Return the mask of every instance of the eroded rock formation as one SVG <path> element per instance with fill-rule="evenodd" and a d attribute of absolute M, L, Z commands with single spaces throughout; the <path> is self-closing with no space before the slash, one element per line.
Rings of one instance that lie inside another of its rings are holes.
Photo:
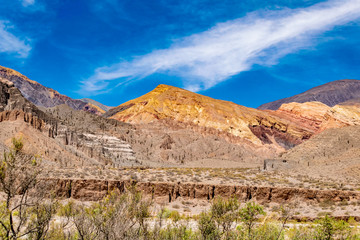
<path fill-rule="evenodd" d="M 170 202 L 180 197 L 185 198 L 203 200 L 210 200 L 218 196 L 227 198 L 234 196 L 242 201 L 255 200 L 259 202 L 273 202 L 280 203 L 300 201 L 317 203 L 327 201 L 339 202 L 344 201 L 360 200 L 360 192 L 356 191 L 324 190 L 304 189 L 298 188 L 249 186 L 237 185 L 216 185 L 196 183 L 187 183 L 137 182 L 131 180 L 121 181 L 112 181 L 84 179 L 85 180 L 75 179 L 47 179 L 42 183 L 41 188 L 46 188 L 60 198 L 71 198 L 84 201 L 96 201 L 101 199 L 111 192 L 114 191 L 121 193 L 132 187 L 155 199 L 164 200 Z"/>

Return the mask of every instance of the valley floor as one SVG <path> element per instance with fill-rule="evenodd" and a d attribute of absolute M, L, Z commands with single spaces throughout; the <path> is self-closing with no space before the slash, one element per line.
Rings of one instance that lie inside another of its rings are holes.
<path fill-rule="evenodd" d="M 134 185 L 146 195 L 151 196 L 157 208 L 165 206 L 171 210 L 175 210 L 186 216 L 194 216 L 209 209 L 213 198 L 218 196 L 227 198 L 233 196 L 237 197 L 244 203 L 249 200 L 254 200 L 261 203 L 265 208 L 267 212 L 278 212 L 282 206 L 289 205 L 294 209 L 292 219 L 297 220 L 313 220 L 327 214 L 342 219 L 346 219 L 351 216 L 360 220 L 360 201 L 359 182 L 342 180 L 335 181 L 324 177 L 311 177 L 304 175 L 288 173 L 277 171 L 264 171 L 258 168 L 130 168 L 112 169 L 86 167 L 88 168 L 64 168 L 53 171 L 42 178 L 53 179 L 63 179 L 60 185 L 66 185 L 69 180 L 74 192 L 72 197 L 82 200 L 95 200 L 113 189 L 118 190 L 122 187 L 109 187 L 123 184 L 122 191 L 126 191 L 127 186 Z"/>

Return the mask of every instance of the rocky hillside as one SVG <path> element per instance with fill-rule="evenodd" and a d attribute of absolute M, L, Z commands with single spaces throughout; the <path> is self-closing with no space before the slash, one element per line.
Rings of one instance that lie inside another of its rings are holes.
<path fill-rule="evenodd" d="M 127 102 L 119 106 L 108 111 L 104 116 L 121 121 L 134 124 L 145 124 L 162 121 L 177 125 L 185 125 L 190 128 L 194 128 L 204 133 L 209 132 L 226 138 L 235 143 L 241 142 L 256 146 L 262 146 L 265 144 L 272 144 L 277 147 L 282 148 L 288 148 L 300 143 L 312 134 L 308 129 L 293 124 L 272 113 L 249 108 L 235 104 L 231 102 L 214 99 L 175 87 L 164 85 L 159 85 L 156 89 L 136 99 Z"/>
<path fill-rule="evenodd" d="M 41 156 L 45 165 L 54 168 L 68 166 L 89 166 L 93 165 L 104 166 L 136 165 L 137 161 L 133 150 L 130 144 L 120 139 L 121 133 L 129 133 L 130 125 L 110 120 L 82 111 L 75 111 L 66 105 L 61 105 L 69 108 L 68 112 L 74 111 L 77 114 L 59 114 L 59 110 L 51 109 L 42 110 L 23 97 L 19 90 L 14 85 L 14 84 L 6 79 L 0 78 L 0 141 L 2 148 L 11 143 L 11 138 L 15 136 L 23 138 L 25 145 L 25 151 L 31 154 Z M 119 137 L 114 136 L 108 129 L 117 130 Z M 63 118 L 58 116 L 63 115 Z"/>
<path fill-rule="evenodd" d="M 92 165 L 117 167 L 118 166 L 136 166 L 140 165 L 151 166 L 200 166 L 204 167 L 217 166 L 220 160 L 223 164 L 246 167 L 251 166 L 258 166 L 261 162 L 253 162 L 253 159 L 258 159 L 267 152 L 262 149 L 254 148 L 250 149 L 240 145 L 232 143 L 210 132 L 206 135 L 195 131 L 188 126 L 168 125 L 164 122 L 156 124 L 152 123 L 141 128 L 112 119 L 108 119 L 82 111 L 77 111 L 64 104 L 49 108 L 37 107 L 26 99 L 22 95 L 12 82 L 3 79 L 1 84 L 0 135 L 1 148 L 10 144 L 11 137 L 22 137 L 25 142 L 25 148 L 29 153 L 39 155 L 44 158 L 43 163 L 50 167 L 58 168 L 65 167 L 84 167 Z M 271 156 L 277 153 L 272 152 Z"/>
<path fill-rule="evenodd" d="M 50 116 L 41 111 L 33 104 L 22 96 L 21 92 L 14 86 L 14 84 L 6 79 L 0 77 L 0 122 L 12 117 L 18 118 L 20 113 L 24 117 L 24 121 L 29 122 L 38 128 L 41 128 L 44 124 L 48 123 L 52 124 L 57 121 Z"/>
<path fill-rule="evenodd" d="M 360 106 L 360 98 L 353 98 L 355 99 L 351 99 L 347 101 L 341 103 L 338 105 L 356 106 Z"/>
<path fill-rule="evenodd" d="M 357 106 L 336 106 L 332 108 L 319 102 L 306 103 L 302 104 L 284 104 L 278 111 L 265 111 L 249 108 L 225 101 L 218 100 L 197 94 L 178 88 L 165 85 L 159 85 L 156 89 L 136 99 L 127 102 L 119 106 L 108 111 L 104 116 L 121 121 L 139 125 L 160 122 L 165 122 L 175 125 L 185 125 L 206 134 L 207 132 L 224 138 L 234 143 L 249 143 L 258 147 L 262 147 L 268 145 L 275 149 L 287 149 L 299 144 L 313 135 L 329 128 L 335 128 L 352 125 L 360 124 L 360 116 Z"/>
<path fill-rule="evenodd" d="M 331 107 L 343 102 L 356 98 L 360 98 L 360 80 L 338 80 L 321 85 L 313 88 L 300 94 L 290 97 L 282 99 L 272 102 L 264 104 L 258 107 L 258 109 L 266 109 L 275 110 L 279 108 L 282 104 L 287 103 L 296 102 L 301 103 L 315 101 L 321 102 Z"/>
<path fill-rule="evenodd" d="M 327 129 L 336 128 L 341 128 L 347 126 L 360 125 L 360 105 L 348 104 L 341 105 L 337 105 L 333 107 L 330 107 L 320 102 L 315 102 L 297 103 L 293 102 L 293 103 L 284 104 L 277 110 L 272 112 L 272 113 L 288 120 L 295 124 L 306 126 L 309 130 L 315 134 L 319 133 Z"/>
<path fill-rule="evenodd" d="M 123 123 L 113 119 L 108 119 L 82 111 L 77 111 L 64 104 L 49 108 L 39 108 L 24 98 L 12 82 L 4 79 L 1 85 L 0 134 L 0 144 L 1 149 L 10 144 L 12 136 L 22 137 L 25 143 L 25 148 L 29 153 L 39 155 L 44 158 L 43 163 L 50 167 L 57 168 L 69 167 L 104 166 L 114 167 L 121 166 L 137 166 L 141 165 L 148 166 L 217 166 L 220 161 L 227 164 L 245 167 L 252 166 L 258 166 L 260 162 L 250 162 L 254 159 L 264 154 L 264 150 L 258 149 L 250 150 L 240 145 L 234 144 L 210 134 L 205 136 L 184 126 L 168 127 L 161 123 L 157 124 L 150 124 L 143 128 L 138 128 L 126 123 Z"/>
<path fill-rule="evenodd" d="M 281 155 L 281 160 L 287 160 L 291 167 L 286 171 L 293 171 L 306 174 L 311 176 L 327 176 L 328 178 L 339 179 L 345 179 L 349 177 L 353 177 L 359 179 L 360 169 L 360 151 L 359 147 L 360 143 L 360 126 L 351 126 L 347 127 L 334 129 L 329 129 L 317 135 L 300 145 L 299 145 L 292 149 L 285 152 Z"/>
<path fill-rule="evenodd" d="M 327 129 L 338 128 L 360 124 L 360 116 L 359 105 L 348 103 L 331 107 L 319 102 L 295 103 L 284 104 L 277 110 L 261 110 L 244 107 L 231 102 L 214 99 L 171 86 L 160 85 L 148 94 L 127 102 L 106 112 L 103 117 L 92 114 L 69 107 L 73 100 L 64 96 L 69 102 L 51 107 L 38 107 L 23 97 L 21 93 L 16 87 L 14 79 L 21 80 L 33 97 L 37 88 L 30 88 L 37 85 L 40 91 L 52 91 L 10 69 L 5 69 L 7 79 L 2 78 L 0 102 L 0 129 L 2 133 L 0 140 L 1 149 L 14 136 L 22 136 L 27 140 L 30 150 L 35 154 L 40 154 L 46 158 L 48 163 L 56 166 L 105 165 L 114 167 L 139 165 L 161 167 L 181 166 L 196 167 L 211 167 L 215 166 L 260 167 L 266 158 L 275 158 L 279 154 L 296 146 Z M 97 109 L 97 113 L 105 112 L 106 107 L 89 100 Z"/>
<path fill-rule="evenodd" d="M 38 106 L 47 107 L 53 107 L 58 105 L 65 104 L 76 110 L 83 110 L 91 112 L 100 115 L 106 112 L 100 108 L 101 104 L 94 101 L 86 101 L 73 99 L 67 96 L 63 95 L 56 91 L 50 88 L 48 88 L 30 79 L 23 75 L 18 72 L 11 69 L 0 66 L 0 77 L 6 79 L 14 84 L 21 92 L 26 99 Z"/>

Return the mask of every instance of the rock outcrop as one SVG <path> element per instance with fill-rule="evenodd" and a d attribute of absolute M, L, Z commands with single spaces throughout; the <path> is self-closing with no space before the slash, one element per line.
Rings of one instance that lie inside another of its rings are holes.
<path fill-rule="evenodd" d="M 131 145 L 120 139 L 116 137 L 103 134 L 79 133 L 72 131 L 64 130 L 66 131 L 60 131 L 57 138 L 62 140 L 64 145 L 68 145 L 73 146 L 79 149 L 89 157 L 91 158 L 98 157 L 108 159 L 107 163 L 115 167 L 119 167 L 124 160 L 132 162 L 136 161 L 135 155 Z"/>
<path fill-rule="evenodd" d="M 22 96 L 21 92 L 14 86 L 14 84 L 6 79 L 0 77 L 0 114 L 2 121 L 7 120 L 16 120 L 19 118 L 23 118 L 25 122 L 28 122 L 37 126 L 36 128 L 40 129 L 39 125 L 46 125 L 43 123 L 47 123 L 51 125 L 56 124 L 56 120 L 50 116 L 41 111 L 33 104 Z"/>

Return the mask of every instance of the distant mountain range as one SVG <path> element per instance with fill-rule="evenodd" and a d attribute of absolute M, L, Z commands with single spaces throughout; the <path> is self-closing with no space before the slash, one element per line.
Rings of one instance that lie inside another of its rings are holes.
<path fill-rule="evenodd" d="M 290 97 L 282 99 L 272 102 L 266 103 L 258 107 L 258 109 L 263 109 L 277 110 L 282 104 L 287 103 L 296 102 L 301 103 L 315 101 L 321 102 L 331 107 L 344 102 L 354 99 L 360 99 L 360 80 L 338 80 L 321 85 L 313 88 L 300 94 Z"/>

